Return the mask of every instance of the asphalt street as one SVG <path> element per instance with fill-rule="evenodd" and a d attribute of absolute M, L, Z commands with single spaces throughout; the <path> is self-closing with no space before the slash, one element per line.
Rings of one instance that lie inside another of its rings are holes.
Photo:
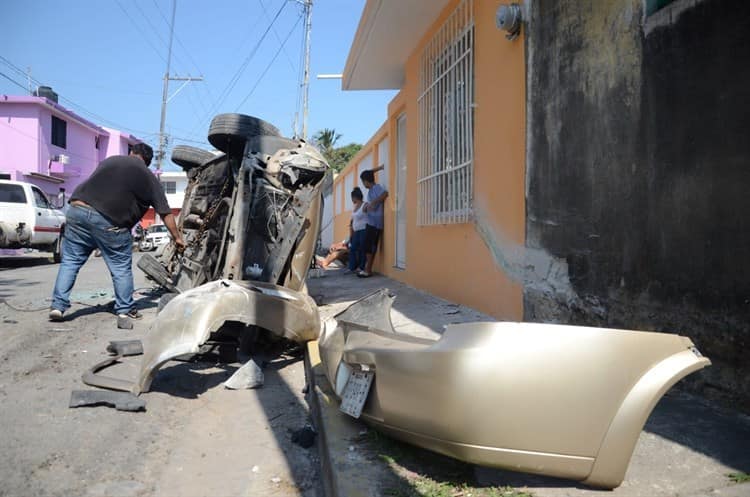
<path fill-rule="evenodd" d="M 241 364 L 210 362 L 170 362 L 161 369 L 149 392 L 140 396 L 148 403 L 145 413 L 120 412 L 108 407 L 68 408 L 71 390 L 92 389 L 81 382 L 81 373 L 108 356 L 105 348 L 110 341 L 142 338 L 155 318 L 157 301 L 141 272 L 134 265 L 137 303 L 144 316 L 131 331 L 118 330 L 110 307 L 113 297 L 109 274 L 102 260 L 93 256 L 82 269 L 72 296 L 74 304 L 63 323 L 50 323 L 46 317 L 57 266 L 41 254 L 0 258 L 0 424 L 0 496 L 111 496 L 122 497 L 155 495 L 208 496 L 322 496 L 317 447 L 305 449 L 291 442 L 291 433 L 310 421 L 308 405 L 302 393 L 305 383 L 302 358 L 286 354 L 268 358 L 263 388 L 256 390 L 227 390 L 222 384 Z M 116 367 L 113 376 L 134 377 L 138 363 L 138 356 Z"/>

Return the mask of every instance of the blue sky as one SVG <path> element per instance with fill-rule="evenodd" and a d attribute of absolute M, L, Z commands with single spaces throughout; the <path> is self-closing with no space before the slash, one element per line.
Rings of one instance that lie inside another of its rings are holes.
<path fill-rule="evenodd" d="M 4 0 L 0 20 L 0 55 L 22 70 L 30 69 L 32 78 L 54 89 L 62 99 L 60 103 L 98 124 L 130 131 L 156 148 L 172 1 L 164 0 Z M 184 144 L 207 148 L 206 135 L 211 117 L 220 112 L 237 112 L 258 116 L 275 124 L 286 135 L 291 135 L 298 98 L 304 19 L 302 6 L 294 0 L 177 0 L 171 75 L 205 77 L 203 82 L 190 82 L 168 103 L 166 129 L 172 137 L 171 145 Z M 334 128 L 343 135 L 339 143 L 366 142 L 386 118 L 386 106 L 395 93 L 391 91 L 341 92 L 339 80 L 318 80 L 316 74 L 342 72 L 365 0 L 314 0 L 312 23 L 312 46 L 308 135 L 323 128 Z M 0 72 L 26 87 L 28 80 L 0 59 Z M 24 94 L 24 90 L 0 74 L 0 94 Z M 178 89 L 182 82 L 170 82 L 170 96 Z"/>

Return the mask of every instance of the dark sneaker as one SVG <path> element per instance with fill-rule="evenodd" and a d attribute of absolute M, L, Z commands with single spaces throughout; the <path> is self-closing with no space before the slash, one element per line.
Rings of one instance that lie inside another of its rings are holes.
<path fill-rule="evenodd" d="M 117 316 L 117 325 L 118 329 L 125 329 L 129 330 L 133 329 L 133 323 L 131 319 L 128 314 L 121 314 Z"/>
<path fill-rule="evenodd" d="M 133 308 L 126 314 L 125 315 L 131 319 L 137 320 L 142 318 L 143 317 L 141 313 L 139 313 L 137 309 Z"/>
<path fill-rule="evenodd" d="M 63 321 L 63 311 L 56 309 L 52 308 L 49 312 L 48 316 L 50 321 L 57 322 Z"/>

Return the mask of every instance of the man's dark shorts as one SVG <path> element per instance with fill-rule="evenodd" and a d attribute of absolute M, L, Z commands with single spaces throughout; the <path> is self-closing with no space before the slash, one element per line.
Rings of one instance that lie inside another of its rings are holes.
<path fill-rule="evenodd" d="M 376 253 L 382 230 L 371 225 L 367 223 L 366 228 L 364 250 L 365 253 L 374 255 Z"/>

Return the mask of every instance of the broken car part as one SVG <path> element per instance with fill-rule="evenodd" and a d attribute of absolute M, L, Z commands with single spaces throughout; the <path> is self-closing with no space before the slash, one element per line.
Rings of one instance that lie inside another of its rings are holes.
<path fill-rule="evenodd" d="M 92 407 L 104 405 L 116 408 L 117 410 L 130 412 L 145 411 L 147 402 L 130 393 L 124 392 L 116 392 L 100 390 L 72 390 L 69 408 L 84 407 Z"/>
<path fill-rule="evenodd" d="M 111 355 L 126 356 L 139 355 L 143 353 L 143 346 L 141 340 L 125 340 L 121 341 L 110 341 L 110 342 L 106 349 Z"/>
<path fill-rule="evenodd" d="M 275 285 L 258 282 L 222 280 L 206 284 L 178 295 L 168 303 L 158 315 L 143 341 L 143 354 L 138 378 L 133 382 L 103 376 L 97 373 L 116 362 L 120 357 L 111 358 L 98 364 L 83 376 L 83 381 L 87 384 L 109 389 L 129 391 L 137 395 L 148 390 L 155 374 L 164 363 L 185 354 L 196 354 L 211 335 L 229 321 L 262 328 L 276 337 L 302 343 L 318 338 L 320 328 L 320 318 L 314 301 L 308 295 Z"/>
<path fill-rule="evenodd" d="M 183 293 L 171 300 L 160 313 L 144 339 L 144 354 L 137 383 L 132 391 L 137 394 L 148 390 L 158 368 L 167 361 L 180 355 L 199 352 L 199 347 L 209 338 L 210 333 L 217 331 L 227 320 L 260 327 L 279 337 L 299 342 L 317 339 L 320 329 L 320 322 L 317 307 L 309 296 L 280 286 L 258 282 L 221 280 L 209 283 Z"/>
<path fill-rule="evenodd" d="M 82 380 L 85 384 L 111 390 L 130 392 L 133 388 L 133 382 L 127 380 L 100 375 L 99 372 L 120 362 L 122 356 L 119 355 L 109 358 L 96 364 L 82 375 Z"/>
<path fill-rule="evenodd" d="M 264 383 L 264 374 L 261 368 L 254 360 L 250 359 L 242 366 L 228 379 L 224 383 L 225 388 L 233 390 L 246 389 L 252 389 L 262 387 Z"/>
<path fill-rule="evenodd" d="M 371 376 L 372 385 L 363 397 L 361 419 L 395 438 L 474 464 L 572 479 L 597 487 L 614 488 L 621 484 L 638 438 L 651 411 L 666 391 L 686 375 L 710 365 L 688 338 L 672 334 L 533 323 L 498 322 L 449 325 L 438 341 L 416 338 L 394 332 L 389 315 L 393 298 L 385 289 L 361 299 L 327 322 L 319 344 L 321 359 L 330 382 L 339 398 L 346 398 L 350 389 L 363 389 L 364 381 L 352 380 L 354 371 L 362 377 Z"/>

